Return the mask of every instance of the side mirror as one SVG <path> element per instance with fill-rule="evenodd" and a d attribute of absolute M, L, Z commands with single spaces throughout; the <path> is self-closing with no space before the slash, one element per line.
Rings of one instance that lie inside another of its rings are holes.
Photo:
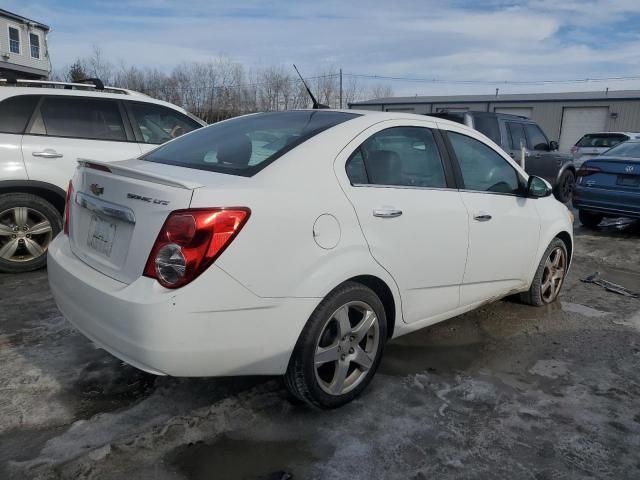
<path fill-rule="evenodd" d="M 558 150 L 559 149 L 559 145 L 557 141 L 550 141 L 549 143 L 549 147 L 550 151 Z"/>
<path fill-rule="evenodd" d="M 541 198 L 550 196 L 552 193 L 552 189 L 550 185 L 543 179 L 539 177 L 531 175 L 528 180 L 527 187 L 527 196 L 533 198 Z"/>

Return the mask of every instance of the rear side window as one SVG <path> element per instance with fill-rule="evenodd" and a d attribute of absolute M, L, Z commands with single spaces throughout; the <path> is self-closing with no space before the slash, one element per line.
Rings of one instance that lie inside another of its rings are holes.
<path fill-rule="evenodd" d="M 51 97 L 46 97 L 41 104 L 40 111 L 46 135 L 55 136 L 114 141 L 126 141 L 127 139 L 120 110 L 116 101 L 89 98 Z"/>
<path fill-rule="evenodd" d="M 507 131 L 509 136 L 509 145 L 512 150 L 519 150 L 522 146 L 527 147 L 526 137 L 524 131 L 523 125 L 519 123 L 510 122 L 506 122 Z"/>
<path fill-rule="evenodd" d="M 605 148 L 610 148 L 629 139 L 628 135 L 620 134 L 615 134 L 601 133 L 599 134 L 586 134 L 580 139 L 576 145 L 578 147 Z"/>
<path fill-rule="evenodd" d="M 548 141 L 546 137 L 538 126 L 534 124 L 525 124 L 526 133 L 529 141 L 529 146 L 532 150 L 543 151 L 549 151 L 549 145 Z"/>
<path fill-rule="evenodd" d="M 390 185 L 437 188 L 446 188 L 445 176 L 441 159 L 432 131 L 426 128 L 418 127 L 395 127 L 378 132 L 370 137 L 351 155 L 346 165 L 347 174 L 352 184 Z"/>
<path fill-rule="evenodd" d="M 359 116 L 351 113 L 315 110 L 308 111 L 274 112 L 243 116 L 215 124 L 198 130 L 184 137 L 171 142 L 145 155 L 142 159 L 153 162 L 243 176 L 252 176 L 284 154 L 307 140 L 329 128 Z"/>
<path fill-rule="evenodd" d="M 489 138 L 494 142 L 499 145 L 501 144 L 500 137 L 500 132 L 497 118 L 492 115 L 475 115 L 474 118 L 474 128 Z"/>
<path fill-rule="evenodd" d="M 0 103 L 0 133 L 23 134 L 28 123 L 40 96 L 34 95 L 22 95 L 8 98 Z"/>
<path fill-rule="evenodd" d="M 165 142 L 201 127 L 201 125 L 187 116 L 176 111 L 162 106 L 143 103 L 132 103 L 130 104 L 134 119 L 134 128 L 139 129 L 139 134 L 144 143 L 157 144 L 161 144 Z"/>

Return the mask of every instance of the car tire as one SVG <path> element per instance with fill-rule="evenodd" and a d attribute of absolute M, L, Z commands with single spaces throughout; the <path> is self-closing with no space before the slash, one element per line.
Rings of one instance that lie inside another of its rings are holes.
<path fill-rule="evenodd" d="M 0 195 L 0 272 L 7 273 L 20 273 L 40 269 L 46 265 L 46 253 L 49 243 L 62 230 L 62 217 L 58 210 L 46 200 L 38 196 L 24 193 L 10 193 Z"/>
<path fill-rule="evenodd" d="M 579 210 L 579 219 L 582 225 L 590 229 L 595 229 L 600 223 L 603 219 L 604 215 L 584 210 Z"/>
<path fill-rule="evenodd" d="M 375 374 L 381 360 L 387 335 L 387 323 L 384 306 L 378 296 L 369 288 L 359 283 L 348 281 L 330 292 L 314 311 L 305 326 L 292 354 L 284 380 L 285 385 L 294 397 L 312 406 L 323 409 L 337 408 L 356 398 L 367 386 Z"/>
<path fill-rule="evenodd" d="M 570 170 L 565 170 L 562 174 L 559 179 L 555 189 L 555 195 L 556 199 L 563 203 L 567 203 L 571 200 L 573 193 L 574 188 L 575 190 L 576 178 L 574 172 Z"/>
<path fill-rule="evenodd" d="M 552 303 L 557 300 L 559 294 L 565 279 L 569 261 L 566 244 L 560 239 L 556 237 L 546 249 L 539 264 L 530 288 L 527 292 L 520 294 L 520 300 L 524 303 L 534 306 L 543 306 Z"/>

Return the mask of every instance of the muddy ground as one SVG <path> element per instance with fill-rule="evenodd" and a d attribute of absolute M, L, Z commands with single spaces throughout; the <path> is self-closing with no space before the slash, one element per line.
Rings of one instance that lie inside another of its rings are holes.
<path fill-rule="evenodd" d="M 240 479 L 281 478 L 274 472 L 287 471 L 296 479 L 367 479 L 488 478 L 529 479 L 640 478 L 640 299 L 627 298 L 578 281 L 597 270 L 606 278 L 640 292 L 640 225 L 610 226 L 593 233 L 577 226 L 575 260 L 559 303 L 540 310 L 505 300 L 389 343 L 379 373 L 362 398 L 339 410 L 321 413 L 290 402 L 278 378 L 179 379 L 150 376 L 120 362 L 82 337 L 58 313 L 47 287 L 46 272 L 0 277 L 0 479 Z"/>

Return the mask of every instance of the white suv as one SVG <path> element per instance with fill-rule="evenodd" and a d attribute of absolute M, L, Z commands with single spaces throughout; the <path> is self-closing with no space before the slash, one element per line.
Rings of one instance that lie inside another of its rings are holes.
<path fill-rule="evenodd" d="M 61 230 L 66 188 L 80 158 L 111 161 L 137 157 L 158 145 L 207 124 L 179 107 L 132 91 L 103 86 L 98 80 L 94 85 L 18 80 L 15 86 L 0 86 L 0 272 L 23 272 L 43 267 L 47 261 L 45 253 L 52 238 Z"/>

